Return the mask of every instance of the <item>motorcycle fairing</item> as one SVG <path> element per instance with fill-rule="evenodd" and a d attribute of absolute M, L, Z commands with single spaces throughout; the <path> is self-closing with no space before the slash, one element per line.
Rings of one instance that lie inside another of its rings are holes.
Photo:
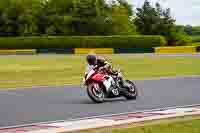
<path fill-rule="evenodd" d="M 96 71 L 92 70 L 87 74 L 85 81 L 87 81 L 95 72 Z"/>
<path fill-rule="evenodd" d="M 93 80 L 98 81 L 102 81 L 102 82 L 106 79 L 104 77 L 106 76 L 103 74 L 98 73 L 96 74 L 92 77 Z"/>

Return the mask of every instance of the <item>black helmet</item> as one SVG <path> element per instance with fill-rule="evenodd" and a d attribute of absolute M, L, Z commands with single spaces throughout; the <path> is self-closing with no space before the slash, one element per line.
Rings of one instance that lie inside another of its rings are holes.
<path fill-rule="evenodd" d="M 89 65 L 95 65 L 96 63 L 97 58 L 95 54 L 91 54 L 87 55 L 87 61 Z"/>

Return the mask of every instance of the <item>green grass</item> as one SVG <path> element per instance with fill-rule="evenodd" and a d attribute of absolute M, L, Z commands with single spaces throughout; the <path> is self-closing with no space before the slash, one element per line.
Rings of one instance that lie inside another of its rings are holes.
<path fill-rule="evenodd" d="M 135 133 L 133 132 L 138 133 L 199 133 L 200 131 L 200 120 L 192 120 L 194 121 L 181 122 L 177 123 L 165 124 L 160 124 L 152 126 L 142 127 L 138 127 L 130 129 L 118 130 L 114 130 L 113 133 Z"/>
<path fill-rule="evenodd" d="M 200 120 L 198 119 L 194 120 L 190 120 L 174 122 L 168 122 L 157 124 L 148 125 L 144 126 L 135 127 L 123 129 L 116 129 L 112 130 L 110 129 L 103 131 L 98 132 L 99 133 L 200 133 Z M 94 133 L 98 133 L 96 132 L 94 132 Z"/>
<path fill-rule="evenodd" d="M 63 55 L 35 55 L 27 56 L 0 56 L 0 88 L 7 88 L 39 86 L 47 85 L 52 86 L 58 85 L 58 86 L 66 84 L 80 84 L 82 80 L 83 75 L 85 68 L 85 56 Z M 143 79 L 160 77 L 165 76 L 170 76 L 193 75 L 200 75 L 200 57 L 159 57 L 124 55 L 110 55 L 105 57 L 114 64 L 119 66 L 124 72 L 125 77 L 129 79 Z"/>

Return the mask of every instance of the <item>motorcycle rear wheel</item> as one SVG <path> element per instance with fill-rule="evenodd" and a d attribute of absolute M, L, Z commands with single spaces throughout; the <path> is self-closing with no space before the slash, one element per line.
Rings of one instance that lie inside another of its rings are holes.
<path fill-rule="evenodd" d="M 94 87 L 95 83 L 92 84 L 87 87 L 87 93 L 91 100 L 96 103 L 103 103 L 105 99 L 105 94 L 102 88 L 98 88 L 98 90 Z"/>
<path fill-rule="evenodd" d="M 128 100 L 136 100 L 136 99 L 138 95 L 138 90 L 136 86 L 132 81 L 128 80 L 124 81 L 131 85 L 130 87 L 123 88 L 122 95 Z"/>

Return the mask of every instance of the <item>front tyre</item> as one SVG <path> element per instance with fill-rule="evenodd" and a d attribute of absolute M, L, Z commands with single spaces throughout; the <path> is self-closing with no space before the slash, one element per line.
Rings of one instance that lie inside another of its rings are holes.
<path fill-rule="evenodd" d="M 103 103 L 105 98 L 105 94 L 102 88 L 101 89 L 97 83 L 92 83 L 94 84 L 90 84 L 87 88 L 87 93 L 91 100 L 95 102 L 96 103 Z"/>
<path fill-rule="evenodd" d="M 136 100 L 136 99 L 138 95 L 138 90 L 135 84 L 131 81 L 129 80 L 124 81 L 128 84 L 130 84 L 128 86 L 130 87 L 123 88 L 123 89 L 122 93 L 124 97 L 128 100 Z"/>

